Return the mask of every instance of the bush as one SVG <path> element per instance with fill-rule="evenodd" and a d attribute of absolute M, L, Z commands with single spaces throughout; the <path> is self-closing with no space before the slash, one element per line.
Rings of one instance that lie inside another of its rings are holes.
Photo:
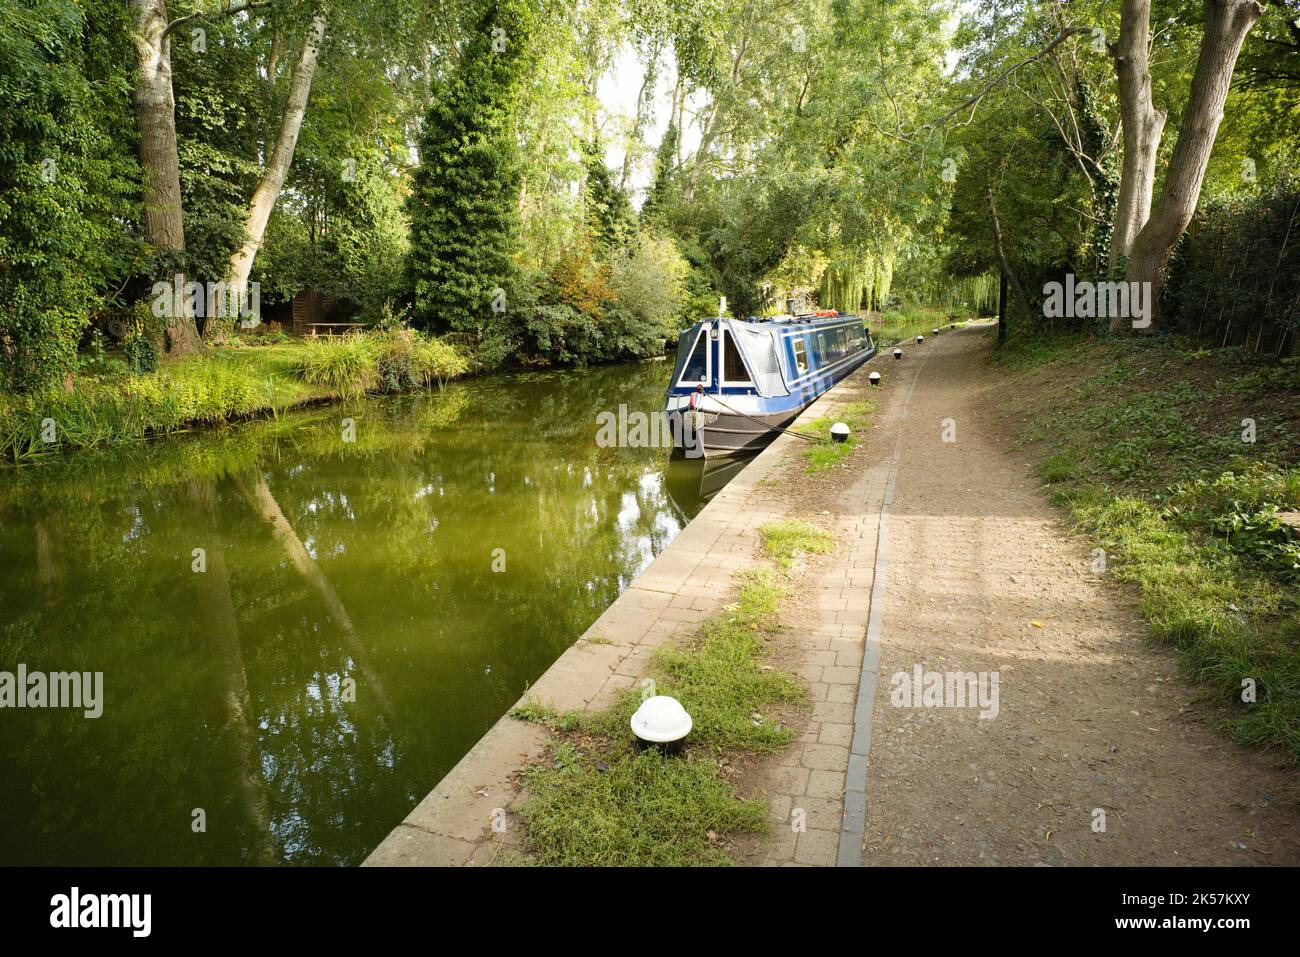
<path fill-rule="evenodd" d="M 396 392 L 414 388 L 416 381 L 413 371 L 413 355 L 416 345 L 417 334 L 409 328 L 395 328 L 374 339 L 379 389 L 385 392 Z"/>
<path fill-rule="evenodd" d="M 451 343 L 435 338 L 429 338 L 410 328 L 396 327 L 381 333 L 356 333 L 343 337 L 306 340 L 306 350 L 298 365 L 298 373 L 307 383 L 326 386 L 349 398 L 368 391 L 397 392 L 442 382 L 466 374 L 470 364 L 461 352 Z"/>
<path fill-rule="evenodd" d="M 527 361 L 569 364 L 608 361 L 661 354 L 665 340 L 677 330 L 686 298 L 686 280 L 690 268 L 671 239 L 643 234 L 610 252 L 608 264 L 595 256 L 589 243 L 580 242 L 564 255 L 538 283 L 541 295 L 531 300 L 526 294 L 512 301 L 512 309 L 523 318 L 517 333 L 519 351 Z"/>
<path fill-rule="evenodd" d="M 609 282 L 609 267 L 597 258 L 590 244 L 584 241 L 577 244 L 560 257 L 546 277 L 543 298 L 546 303 L 565 306 L 577 313 L 601 319 L 606 306 L 617 297 Z"/>
<path fill-rule="evenodd" d="M 0 383 L 14 389 L 33 392 L 61 383 L 77 366 L 76 349 L 89 315 L 107 304 L 106 291 L 119 287 L 139 249 L 139 240 L 123 231 L 122 224 L 139 220 L 137 200 L 139 171 L 130 146 L 134 133 L 129 110 L 124 111 L 131 57 L 125 5 L 94 0 L 79 4 L 34 0 L 30 3 L 0 5 L 0 161 L 0 343 Z"/>
<path fill-rule="evenodd" d="M 376 361 L 371 344 L 364 335 L 354 335 L 306 340 L 306 348 L 299 362 L 299 374 L 307 383 L 326 386 L 346 398 L 356 397 L 373 388 L 379 379 Z"/>
<path fill-rule="evenodd" d="M 610 286 L 619 305 L 642 322 L 653 327 L 661 339 L 674 331 L 674 322 L 684 305 L 686 289 L 685 284 L 690 267 L 671 239 L 643 233 L 638 239 L 612 256 L 610 272 Z"/>
<path fill-rule="evenodd" d="M 469 362 L 453 345 L 437 338 L 417 337 L 412 356 L 412 375 L 416 382 L 426 387 L 436 382 L 440 385 L 447 380 L 466 374 L 469 368 Z"/>
<path fill-rule="evenodd" d="M 539 359 L 566 364 L 582 364 L 602 357 L 601 336 L 598 320 L 590 314 L 583 313 L 564 303 L 538 305 L 525 322 L 525 332 L 529 351 L 535 353 Z"/>
<path fill-rule="evenodd" d="M 130 371 L 137 375 L 150 373 L 157 370 L 159 363 L 159 354 L 156 344 L 145 335 L 139 331 L 131 333 L 125 340 L 122 349 L 123 355 Z"/>
<path fill-rule="evenodd" d="M 1218 345 L 1240 345 L 1284 357 L 1294 352 L 1296 335 L 1300 327 L 1300 244 L 1295 241 L 1294 224 L 1300 212 L 1300 179 L 1286 177 L 1260 196 L 1210 202 L 1197 214 L 1171 262 L 1163 300 L 1169 325 Z"/>

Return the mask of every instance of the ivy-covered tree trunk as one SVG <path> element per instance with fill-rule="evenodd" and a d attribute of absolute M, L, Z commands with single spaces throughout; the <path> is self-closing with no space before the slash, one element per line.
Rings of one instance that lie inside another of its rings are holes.
<path fill-rule="evenodd" d="M 1173 247 L 1186 229 L 1196 209 L 1208 162 L 1216 139 L 1238 54 L 1250 29 L 1265 12 L 1257 0 L 1205 0 L 1205 30 L 1187 104 L 1162 192 L 1146 223 L 1134 241 L 1125 275 L 1127 282 L 1150 283 L 1153 324 L 1159 321 L 1160 293 L 1165 269 Z M 1116 316 L 1110 325 L 1114 332 L 1130 327 L 1129 320 Z"/>
<path fill-rule="evenodd" d="M 185 248 L 182 198 L 180 185 L 168 18 L 164 0 L 130 0 L 137 67 L 133 92 L 133 100 L 139 137 L 139 155 L 142 171 L 146 238 L 169 264 L 169 268 L 182 261 Z M 201 344 L 193 317 L 184 315 L 170 317 L 167 331 L 169 351 L 181 354 L 199 351 Z"/>

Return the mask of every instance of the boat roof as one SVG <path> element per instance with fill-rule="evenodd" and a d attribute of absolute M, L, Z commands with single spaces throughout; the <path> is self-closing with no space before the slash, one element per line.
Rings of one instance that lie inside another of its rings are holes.
<path fill-rule="evenodd" d="M 730 319 L 730 321 L 757 324 L 774 324 L 783 325 L 806 324 L 810 325 L 831 322 L 838 322 L 861 318 L 854 314 L 828 310 L 817 313 L 797 314 L 782 314 L 761 317 L 757 316 L 749 316 L 742 319 Z M 714 322 L 730 317 L 710 317 L 696 321 L 692 327 L 707 323 Z"/>

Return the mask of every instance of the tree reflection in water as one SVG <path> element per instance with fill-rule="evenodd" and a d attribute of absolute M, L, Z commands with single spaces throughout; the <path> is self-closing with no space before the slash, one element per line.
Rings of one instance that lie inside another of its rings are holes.
<path fill-rule="evenodd" d="M 9 711 L 1 744 L 0 864 L 357 863 L 678 532 L 694 506 L 674 507 L 666 487 L 667 450 L 597 448 L 595 414 L 619 406 L 658 411 L 669 369 L 660 362 L 583 371 L 502 376 L 450 386 L 445 391 L 315 410 L 106 453 L 85 453 L 9 473 L 0 494 L 0 668 L 104 671 L 106 702 L 99 720 L 59 711 Z M 356 442 L 342 441 L 342 418 L 356 421 Z M 191 571 L 195 548 L 205 549 L 206 572 Z M 190 828 L 197 807 L 206 813 L 206 832 Z"/>

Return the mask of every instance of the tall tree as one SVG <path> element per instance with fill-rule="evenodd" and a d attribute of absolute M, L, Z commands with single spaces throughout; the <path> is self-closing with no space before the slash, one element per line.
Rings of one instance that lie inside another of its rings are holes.
<path fill-rule="evenodd" d="M 1162 191 L 1145 224 L 1134 240 L 1125 274 L 1126 281 L 1151 284 L 1153 313 L 1152 322 L 1158 320 L 1160 292 L 1170 253 L 1190 222 L 1195 211 L 1238 56 L 1246 36 L 1265 10 L 1256 0 L 1204 0 L 1205 24 L 1198 61 L 1192 78 L 1190 98 L 1184 110 L 1177 141 L 1167 170 Z M 1132 328 L 1128 319 L 1113 316 L 1110 328 L 1115 332 Z"/>
<path fill-rule="evenodd" d="M 288 98 L 283 110 L 278 136 L 249 204 L 244 224 L 245 237 L 242 244 L 231 257 L 226 278 L 227 283 L 240 294 L 245 289 L 255 256 L 261 245 L 270 215 L 281 193 L 292 162 L 326 31 L 326 13 L 318 9 L 312 17 L 291 76 Z"/>
<path fill-rule="evenodd" d="M 145 230 L 147 239 L 159 254 L 159 273 L 169 275 L 180 270 L 185 252 L 185 240 L 177 142 L 171 59 L 171 32 L 165 0 L 129 0 L 136 52 L 136 76 L 132 96 L 139 135 L 139 158 L 143 177 Z M 169 316 L 168 335 L 170 351 L 181 354 L 197 351 L 201 345 L 193 315 Z"/>
<path fill-rule="evenodd" d="M 1109 260 L 1113 268 L 1124 262 L 1130 254 L 1133 242 L 1149 217 L 1155 181 L 1157 156 L 1167 114 L 1153 105 L 1150 65 L 1150 0 L 1122 0 L 1119 39 L 1111 46 L 1118 82 L 1120 110 L 1124 141 L 1122 168 L 1111 236 Z"/>
<path fill-rule="evenodd" d="M 163 271 L 170 275 L 184 261 L 185 239 L 172 72 L 171 36 L 180 28 L 212 17 L 231 18 L 275 5 L 275 0 L 228 1 L 216 11 L 202 8 L 169 21 L 165 0 L 128 0 L 132 11 L 137 67 L 133 96 L 140 139 L 140 159 L 145 188 L 147 238 L 162 255 Z M 281 117 L 278 136 L 250 200 L 244 220 L 244 237 L 230 259 L 224 279 L 236 290 L 244 289 L 270 214 L 284 186 L 302 124 L 326 28 L 326 6 L 314 5 L 290 82 L 289 92 Z M 193 315 L 171 317 L 168 330 L 171 350 L 177 353 L 193 352 L 201 345 Z"/>
<path fill-rule="evenodd" d="M 513 122 L 513 108 L 528 55 L 532 13 L 526 0 L 494 0 L 488 3 L 467 40 L 455 71 L 436 88 L 418 140 L 419 165 L 414 173 L 408 211 L 411 223 L 410 277 L 414 294 L 414 317 L 429 329 L 481 332 L 493 309 L 503 306 L 502 295 L 513 286 L 515 267 L 512 257 L 518 239 L 520 178 L 518 148 Z"/>
<path fill-rule="evenodd" d="M 614 182 L 613 176 L 605 162 L 602 140 L 598 136 L 583 146 L 587 172 L 584 188 L 584 199 L 587 225 L 600 244 L 606 248 L 623 245 L 635 229 L 636 219 L 631 203 L 623 189 Z"/>

